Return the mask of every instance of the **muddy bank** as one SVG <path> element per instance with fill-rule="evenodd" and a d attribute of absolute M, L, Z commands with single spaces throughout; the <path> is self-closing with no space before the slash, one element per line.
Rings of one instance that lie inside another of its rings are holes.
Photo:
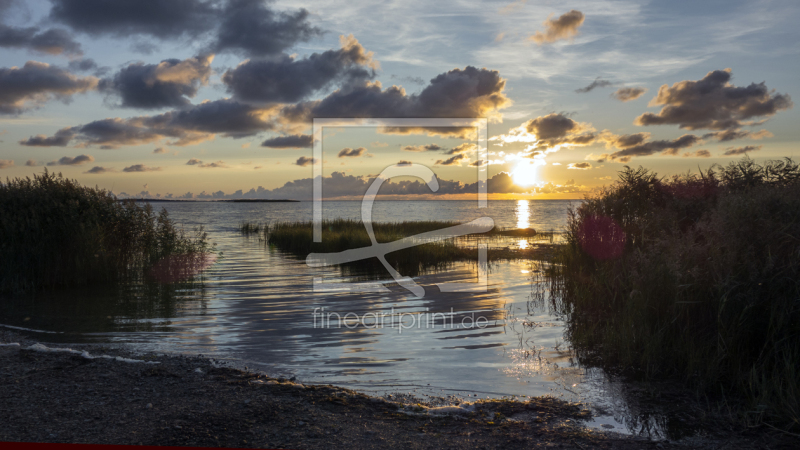
<path fill-rule="evenodd" d="M 50 344 L 45 347 L 15 333 L 0 332 L 0 342 L 18 342 L 21 346 L 0 346 L 0 441 L 236 447 L 303 448 L 554 448 L 707 448 L 721 445 L 726 448 L 775 448 L 780 442 L 768 437 L 736 437 L 725 442 L 708 439 L 675 443 L 650 441 L 589 430 L 580 425 L 591 414 L 580 405 L 562 402 L 551 398 L 537 398 L 528 402 L 484 401 L 437 408 L 391 401 L 328 385 L 308 385 L 225 367 L 208 358 L 132 353 L 123 349 L 98 346 L 74 346 L 75 352 L 55 352 L 46 350 L 64 347 Z"/>

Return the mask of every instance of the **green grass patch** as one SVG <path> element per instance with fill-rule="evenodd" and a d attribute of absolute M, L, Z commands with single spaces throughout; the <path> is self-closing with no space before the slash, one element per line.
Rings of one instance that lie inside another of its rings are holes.
<path fill-rule="evenodd" d="M 800 428 L 800 220 L 800 167 L 790 159 L 759 164 L 747 158 L 725 167 L 714 166 L 706 172 L 663 178 L 648 170 L 624 168 L 617 182 L 570 211 L 568 230 L 550 273 L 553 306 L 567 318 L 567 334 L 581 360 L 653 379 L 679 379 L 711 398 L 722 400 L 747 424 L 763 421 L 796 433 Z"/>
<path fill-rule="evenodd" d="M 141 206 L 132 201 L 120 201 L 108 191 L 82 186 L 76 181 L 46 171 L 32 178 L 14 178 L 0 184 L 0 291 L 25 291 L 66 286 L 84 286 L 144 277 L 154 269 L 156 278 L 173 281 L 191 274 L 196 266 L 204 263 L 213 249 L 201 228 L 189 234 L 174 224 L 164 209 L 156 215 L 149 205 Z"/>

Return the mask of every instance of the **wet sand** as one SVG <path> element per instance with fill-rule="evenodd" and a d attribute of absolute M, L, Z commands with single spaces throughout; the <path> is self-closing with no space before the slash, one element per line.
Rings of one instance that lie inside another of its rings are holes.
<path fill-rule="evenodd" d="M 232 368 L 208 358 L 134 353 L 124 349 L 92 345 L 73 346 L 74 353 L 30 349 L 36 342 L 17 333 L 0 332 L 0 343 L 17 342 L 21 346 L 0 346 L 0 441 L 278 448 L 593 448 L 780 448 L 780 441 L 768 436 L 736 436 L 724 441 L 707 438 L 681 442 L 657 442 L 588 429 L 581 425 L 591 414 L 585 407 L 542 396 L 525 402 L 495 400 L 438 408 L 370 396 L 330 385 L 305 385 Z M 137 360 L 136 362 L 98 357 L 102 355 Z M 62 347 L 47 343 L 50 349 Z"/>

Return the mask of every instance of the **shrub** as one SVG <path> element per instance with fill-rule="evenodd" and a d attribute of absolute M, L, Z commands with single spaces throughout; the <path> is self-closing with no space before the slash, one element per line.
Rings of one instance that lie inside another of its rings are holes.
<path fill-rule="evenodd" d="M 201 229 L 189 235 L 170 220 L 165 209 L 156 215 L 149 204 L 143 207 L 132 201 L 118 201 L 114 195 L 102 189 L 85 187 L 72 180 L 46 172 L 31 178 L 7 180 L 0 187 L 0 291 L 24 291 L 63 286 L 77 286 L 111 282 L 133 277 L 142 277 L 157 264 L 155 276 L 170 280 L 196 272 L 196 268 L 207 262 L 212 249 Z"/>
<path fill-rule="evenodd" d="M 680 378 L 708 393 L 726 398 L 739 406 L 740 418 L 747 421 L 766 419 L 792 429 L 800 428 L 800 285 L 800 167 L 790 159 L 759 164 L 747 158 L 726 167 L 712 167 L 709 171 L 663 179 L 647 169 L 624 168 L 618 181 L 570 212 L 565 246 L 561 249 L 551 273 L 554 307 L 568 318 L 568 334 L 580 358 L 651 378 Z"/>

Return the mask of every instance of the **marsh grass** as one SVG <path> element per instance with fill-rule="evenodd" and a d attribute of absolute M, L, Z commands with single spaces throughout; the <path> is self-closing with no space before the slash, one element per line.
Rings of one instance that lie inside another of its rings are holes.
<path fill-rule="evenodd" d="M 597 365 L 650 379 L 680 379 L 712 399 L 720 400 L 736 419 L 747 424 L 767 423 L 795 433 L 800 429 L 800 216 L 800 167 L 790 159 L 759 164 L 747 158 L 726 167 L 715 166 L 703 173 L 661 178 L 649 170 L 624 168 L 617 182 L 570 211 L 567 235 L 550 271 L 553 307 L 567 318 L 567 334 L 582 362 Z"/>
<path fill-rule="evenodd" d="M 156 268 L 162 278 L 173 279 L 194 273 L 194 268 L 204 264 L 213 249 L 201 228 L 190 234 L 179 228 L 170 220 L 165 209 L 155 215 L 150 205 L 140 206 L 133 201 L 118 201 L 114 195 L 102 189 L 82 186 L 76 181 L 46 171 L 31 178 L 14 178 L 0 184 L 0 291 L 20 292 L 66 286 L 85 286 L 129 279 L 144 279 L 149 269 Z"/>
<path fill-rule="evenodd" d="M 546 257 L 552 253 L 552 244 L 555 234 L 551 231 L 539 233 L 532 229 L 512 230 L 494 228 L 488 232 L 470 234 L 464 237 L 454 237 L 434 242 L 424 242 L 419 245 L 387 254 L 387 261 L 403 274 L 412 276 L 450 268 L 455 261 L 476 261 L 479 255 L 475 247 L 464 244 L 477 238 L 485 239 L 490 242 L 488 261 L 507 259 L 527 259 L 539 257 Z M 371 242 L 362 221 L 348 219 L 323 220 L 322 229 L 322 243 L 313 243 L 313 222 L 279 222 L 267 227 L 252 223 L 239 224 L 242 234 L 260 233 L 267 244 L 302 259 L 312 252 L 329 253 L 370 246 Z M 402 221 L 372 223 L 377 243 L 385 243 L 420 234 L 462 224 L 454 221 Z M 376 258 L 342 265 L 344 274 L 355 274 L 359 272 L 369 272 L 368 276 L 385 275 L 385 271 Z M 539 243 L 526 250 L 490 247 L 492 239 L 501 239 L 505 237 L 523 237 Z"/>

